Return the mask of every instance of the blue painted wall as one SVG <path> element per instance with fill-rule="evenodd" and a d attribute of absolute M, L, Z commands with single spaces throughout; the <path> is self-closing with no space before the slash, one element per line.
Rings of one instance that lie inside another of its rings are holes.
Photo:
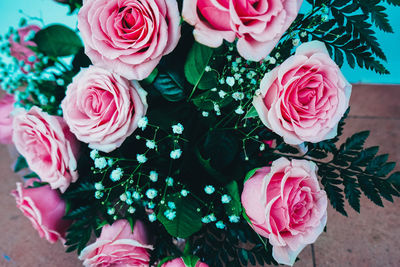
<path fill-rule="evenodd" d="M 57 3 L 52 0 L 0 0 L 0 34 L 2 35 L 7 31 L 9 26 L 17 26 L 21 15 L 18 10 L 22 10 L 27 15 L 31 17 L 37 17 L 43 19 L 45 24 L 56 23 L 62 23 L 72 27 L 76 27 L 76 16 L 66 16 L 68 8 Z M 395 31 L 398 31 L 394 34 L 387 34 L 379 32 L 378 37 L 388 58 L 387 67 L 391 71 L 391 75 L 379 75 L 372 72 L 358 69 L 354 70 L 347 66 L 343 66 L 343 72 L 350 82 L 356 83 L 360 82 L 365 83 L 385 83 L 400 84 L 400 7 L 396 8 L 389 6 L 388 13 L 389 11 L 390 20 Z"/>

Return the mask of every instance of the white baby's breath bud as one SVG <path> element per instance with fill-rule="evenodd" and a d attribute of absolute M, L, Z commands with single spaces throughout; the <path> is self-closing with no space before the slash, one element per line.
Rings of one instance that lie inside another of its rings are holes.
<path fill-rule="evenodd" d="M 229 86 L 233 87 L 235 83 L 235 81 L 234 77 L 229 76 L 229 77 L 226 78 L 226 82 Z"/>
<path fill-rule="evenodd" d="M 147 157 L 143 154 L 137 154 L 137 161 L 142 164 L 143 164 L 147 161 Z"/>
<path fill-rule="evenodd" d="M 183 125 L 180 123 L 177 124 L 172 126 L 172 130 L 174 134 L 182 134 L 184 129 Z"/>
<path fill-rule="evenodd" d="M 146 147 L 148 147 L 150 149 L 155 149 L 156 147 L 156 143 L 152 140 L 147 140 L 146 143 Z"/>
<path fill-rule="evenodd" d="M 146 117 L 142 117 L 138 122 L 138 128 L 142 129 L 140 130 L 145 130 L 145 129 L 147 126 L 148 122 L 148 118 Z"/>

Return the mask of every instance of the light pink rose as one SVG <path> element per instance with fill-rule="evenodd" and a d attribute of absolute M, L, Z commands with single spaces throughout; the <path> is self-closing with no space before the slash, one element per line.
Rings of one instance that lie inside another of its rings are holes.
<path fill-rule="evenodd" d="M 65 213 L 66 204 L 60 197 L 59 191 L 51 189 L 49 185 L 33 188 L 23 187 L 22 183 L 17 183 L 17 190 L 12 191 L 12 195 L 16 198 L 17 206 L 31 222 L 33 226 L 38 232 L 41 238 L 46 238 L 50 243 L 54 243 L 59 240 L 64 243 L 66 231 L 70 225 L 71 221 L 62 219 Z M 32 179 L 27 182 L 26 186 L 31 186 L 36 179 Z"/>
<path fill-rule="evenodd" d="M 262 79 L 259 93 L 254 97 L 253 104 L 256 109 L 261 120 L 268 128 L 284 138 L 285 143 L 297 145 L 306 141 L 315 143 L 337 136 L 337 126 L 348 106 L 352 87 L 344 77 L 339 68 L 329 56 L 325 46 L 322 42 L 314 41 L 300 45 L 295 54 L 270 72 Z"/>
<path fill-rule="evenodd" d="M 67 88 L 66 96 L 61 105 L 64 114 L 64 118 L 71 130 L 81 142 L 88 143 L 90 148 L 97 149 L 104 152 L 110 152 L 119 147 L 134 131 L 138 125 L 138 121 L 145 115 L 147 108 L 146 97 L 146 93 L 136 81 L 131 82 L 125 78 L 98 67 L 92 66 L 86 69 L 82 69 L 80 73 L 74 77 L 73 81 Z"/>
<path fill-rule="evenodd" d="M 78 24 L 85 46 L 85 52 L 95 65 L 106 68 L 123 76 L 128 79 L 142 80 L 148 76 L 158 64 L 162 56 L 172 52 L 178 43 L 180 36 L 180 19 L 178 7 L 176 0 L 85 0 L 81 9 L 78 15 Z"/>
<path fill-rule="evenodd" d="M 250 179 L 245 182 L 241 198 L 242 205 L 252 224 L 253 229 L 259 234 L 267 238 L 273 247 L 273 257 L 277 262 L 282 264 L 293 265 L 297 256 L 306 245 L 314 243 L 319 235 L 322 233 L 327 221 L 327 197 L 325 191 L 321 190 L 318 181 L 316 171 L 316 165 L 312 162 L 304 160 L 294 160 L 290 161 L 284 158 L 280 158 L 272 163 L 272 167 L 265 167 L 258 170 Z"/>
<path fill-rule="evenodd" d="M 13 141 L 19 153 L 24 156 L 31 170 L 38 174 L 42 181 L 49 183 L 52 189 L 60 189 L 61 192 L 65 192 L 71 182 L 75 182 L 78 178 L 77 167 L 77 160 L 79 145 L 77 141 L 62 118 L 57 116 L 52 116 L 44 112 L 39 108 L 34 106 L 29 111 L 21 110 L 14 116 L 13 127 Z"/>
<path fill-rule="evenodd" d="M 12 142 L 12 131 L 13 133 L 12 127 L 13 129 L 12 124 L 13 120 L 11 114 L 14 108 L 14 106 L 15 100 L 13 95 L 5 94 L 0 100 L 0 143 L 3 144 L 11 144 Z"/>
<path fill-rule="evenodd" d="M 161 265 L 161 267 L 186 267 L 186 265 L 183 260 L 182 258 L 178 258 L 171 260 Z M 200 261 L 198 261 L 194 267 L 208 267 L 208 265 Z"/>
<path fill-rule="evenodd" d="M 38 62 L 36 55 L 29 47 L 30 46 L 36 47 L 36 43 L 27 39 L 34 33 L 38 32 L 41 28 L 36 25 L 28 25 L 17 30 L 19 39 L 19 42 L 13 39 L 17 38 L 12 34 L 9 39 L 11 56 L 15 57 L 19 61 L 24 61 L 25 65 L 29 65 L 32 69 L 34 66 L 34 64 Z M 22 68 L 21 67 L 21 71 L 25 73 L 29 73 Z"/>
<path fill-rule="evenodd" d="M 296 18 L 303 0 L 184 0 L 182 16 L 184 20 L 195 27 L 194 32 L 195 39 L 200 43 L 212 47 L 217 47 L 221 45 L 224 39 L 229 42 L 233 42 L 238 37 L 237 48 L 240 55 L 249 60 L 258 61 L 264 58 L 271 52 L 282 36 Z"/>
<path fill-rule="evenodd" d="M 79 259 L 83 261 L 83 265 L 87 267 L 104 266 L 127 267 L 131 266 L 140 267 L 148 267 L 149 265 L 150 255 L 147 249 L 152 249 L 152 246 L 147 244 L 149 243 L 145 228 L 141 221 L 136 221 L 133 232 L 129 223 L 127 220 L 119 220 L 110 225 L 103 226 L 100 237 L 96 239 L 95 243 L 88 246 L 81 252 Z"/>

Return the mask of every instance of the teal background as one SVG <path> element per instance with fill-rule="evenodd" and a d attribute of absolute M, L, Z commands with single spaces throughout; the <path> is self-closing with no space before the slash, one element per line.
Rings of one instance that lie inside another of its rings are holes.
<path fill-rule="evenodd" d="M 45 25 L 52 23 L 62 23 L 74 28 L 76 27 L 76 15 L 71 16 L 67 16 L 68 8 L 59 4 L 52 0 L 0 0 L 0 35 L 4 35 L 7 31 L 9 26 L 17 26 L 19 21 L 22 16 L 19 10 L 28 16 L 39 18 L 43 21 Z M 387 67 L 392 74 L 382 76 L 370 71 L 356 69 L 354 70 L 347 66 L 343 66 L 342 70 L 349 81 L 353 83 L 373 83 L 396 84 L 400 84 L 400 7 L 396 8 L 388 5 L 388 11 L 391 23 L 395 31 L 395 34 L 387 34 L 379 31 L 378 38 L 388 58 Z M 42 22 L 36 22 L 40 25 Z M 302 9 L 306 9 L 305 5 Z"/>

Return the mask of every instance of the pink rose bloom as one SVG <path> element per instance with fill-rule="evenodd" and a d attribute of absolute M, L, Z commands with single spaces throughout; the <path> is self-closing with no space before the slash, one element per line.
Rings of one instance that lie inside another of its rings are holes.
<path fill-rule="evenodd" d="M 13 95 L 8 94 L 3 96 L 0 100 L 0 143 L 3 144 L 11 144 L 12 142 L 12 124 L 13 120 L 11 116 L 12 111 L 14 110 L 14 106 L 15 100 Z"/>
<path fill-rule="evenodd" d="M 66 231 L 70 225 L 71 221 L 62 219 L 65 213 L 66 204 L 60 197 L 58 190 L 52 190 L 49 185 L 47 185 L 35 188 L 24 188 L 21 183 L 17 183 L 17 190 L 12 191 L 12 195 L 16 198 L 17 206 L 31 222 L 33 226 L 38 232 L 41 238 L 46 238 L 51 244 L 61 240 L 64 244 Z M 26 186 L 31 186 L 36 179 L 30 179 Z"/>
<path fill-rule="evenodd" d="M 107 70 L 93 66 L 86 69 L 82 69 L 80 73 L 74 77 L 73 81 L 67 88 L 66 96 L 61 105 L 64 114 L 64 118 L 71 130 L 80 141 L 88 143 L 90 148 L 99 150 L 105 152 L 110 152 L 121 146 L 125 139 L 131 135 L 138 126 L 138 121 L 145 115 L 147 108 L 146 97 L 146 93 L 136 80 L 132 82 L 124 78 Z"/>
<path fill-rule="evenodd" d="M 261 120 L 268 128 L 284 138 L 285 142 L 292 145 L 297 145 L 306 141 L 316 143 L 328 139 L 334 138 L 337 134 L 337 125 L 348 107 L 352 87 L 344 77 L 339 68 L 330 57 L 324 44 L 318 40 L 300 45 L 295 54 L 270 72 L 266 74 L 261 83 L 259 93 L 254 97 L 253 104 L 256 109 Z"/>
<path fill-rule="evenodd" d="M 161 267 L 186 267 L 186 265 L 183 260 L 182 258 L 178 258 L 171 260 L 161 265 Z M 196 267 L 208 267 L 208 265 L 200 261 L 198 261 L 195 266 Z"/>
<path fill-rule="evenodd" d="M 318 181 L 316 171 L 316 165 L 312 162 L 304 160 L 294 160 L 290 161 L 284 158 L 280 158 L 272 163 L 272 167 L 265 167 L 258 170 L 250 179 L 245 182 L 241 198 L 242 205 L 252 224 L 253 229 L 259 234 L 267 238 L 273 247 L 273 257 L 279 264 L 293 265 L 297 256 L 306 245 L 314 243 L 319 235 L 322 233 L 327 221 L 327 197 L 325 191 L 321 190 Z"/>
<path fill-rule="evenodd" d="M 237 49 L 240 55 L 246 59 L 254 61 L 258 61 L 264 58 L 271 52 L 282 36 L 296 18 L 303 0 L 214 0 L 184 0 L 182 16 L 184 20 L 195 27 L 194 32 L 195 39 L 200 43 L 212 47 L 217 47 L 221 45 L 224 39 L 229 42 L 233 42 L 238 37 Z"/>
<path fill-rule="evenodd" d="M 13 141 L 19 153 L 24 156 L 31 170 L 38 174 L 42 181 L 49 183 L 52 189 L 59 189 L 63 193 L 67 189 L 71 182 L 75 182 L 78 178 L 77 167 L 77 159 L 79 147 L 78 143 L 73 135 L 69 130 L 67 125 L 61 117 L 56 116 L 52 116 L 44 112 L 39 108 L 34 106 L 28 111 L 20 110 L 13 120 Z"/>
<path fill-rule="evenodd" d="M 29 41 L 28 38 L 34 33 L 38 32 L 41 28 L 36 25 L 28 25 L 17 30 L 19 38 L 19 43 L 14 40 L 15 36 L 11 35 L 9 39 L 10 45 L 10 50 L 11 56 L 15 57 L 19 61 L 23 61 L 27 65 L 29 65 L 32 69 L 34 66 L 34 64 L 38 62 L 36 55 L 28 46 L 37 46 L 33 41 Z M 22 72 L 27 73 L 27 71 L 22 68 L 21 69 Z"/>
<path fill-rule="evenodd" d="M 136 221 L 133 232 L 129 223 L 127 220 L 119 220 L 110 225 L 103 226 L 100 237 L 96 239 L 95 243 L 87 246 L 81 253 L 78 259 L 83 260 L 83 265 L 87 267 L 113 266 L 118 267 L 149 267 L 150 255 L 147 249 L 152 249 L 152 245 L 148 245 L 148 239 L 144 225 L 141 221 Z"/>
<path fill-rule="evenodd" d="M 176 0 L 84 0 L 83 6 L 79 12 L 78 17 L 78 24 L 85 46 L 85 52 L 95 65 L 106 68 L 123 76 L 128 79 L 141 80 L 148 76 L 158 64 L 162 56 L 172 52 L 178 43 L 180 36 L 180 19 L 178 7 Z"/>

